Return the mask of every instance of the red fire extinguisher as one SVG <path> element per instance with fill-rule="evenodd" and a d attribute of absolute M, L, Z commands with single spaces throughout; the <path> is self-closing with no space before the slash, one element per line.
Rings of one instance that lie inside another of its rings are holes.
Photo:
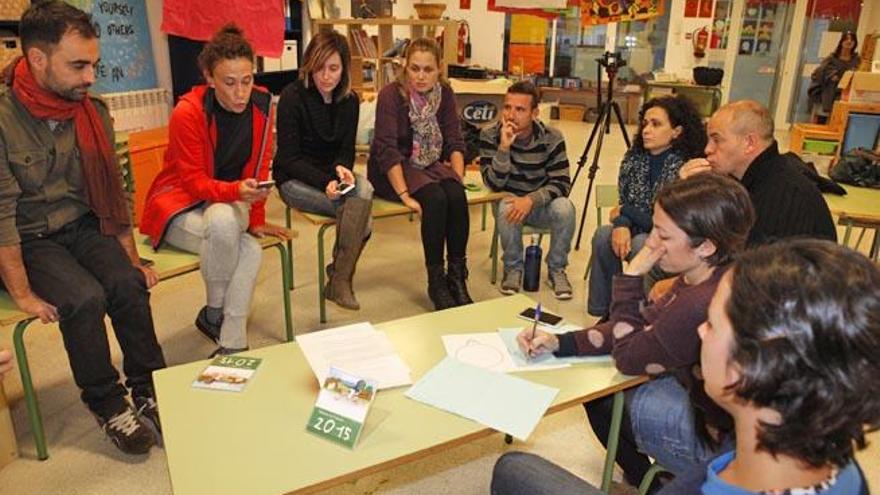
<path fill-rule="evenodd" d="M 469 27 L 468 23 L 465 21 L 460 21 L 457 33 L 457 62 L 461 64 L 465 62 L 466 59 L 470 57 L 470 50 Z"/>
<path fill-rule="evenodd" d="M 692 40 L 694 51 L 694 56 L 697 58 L 703 58 L 706 54 L 705 52 L 708 46 L 709 40 L 709 32 L 705 26 L 692 32 Z"/>

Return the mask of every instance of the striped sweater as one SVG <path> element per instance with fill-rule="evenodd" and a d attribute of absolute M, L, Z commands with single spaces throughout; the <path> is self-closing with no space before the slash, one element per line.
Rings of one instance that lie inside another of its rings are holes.
<path fill-rule="evenodd" d="M 484 182 L 491 190 L 510 192 L 518 196 L 528 196 L 533 200 L 534 206 L 543 206 L 550 203 L 555 198 L 568 196 L 571 186 L 568 160 L 563 136 L 559 131 L 536 120 L 533 124 L 533 133 L 528 143 L 513 142 L 509 151 L 498 151 L 501 122 L 483 129 L 480 136 L 480 167 Z"/>

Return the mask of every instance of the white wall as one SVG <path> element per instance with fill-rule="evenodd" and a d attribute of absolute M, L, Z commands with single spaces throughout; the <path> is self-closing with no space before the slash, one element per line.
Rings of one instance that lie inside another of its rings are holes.
<path fill-rule="evenodd" d="M 696 66 L 705 66 L 712 56 L 723 56 L 720 50 L 707 50 L 707 56 L 701 59 L 694 57 L 692 40 L 685 38 L 688 34 L 702 27 L 706 27 L 710 29 L 712 20 L 708 18 L 684 18 L 685 0 L 670 0 L 666 7 L 669 9 L 670 15 L 664 72 L 676 74 L 679 78 L 688 79 L 692 77 L 692 69 Z"/>
<path fill-rule="evenodd" d="M 491 12 L 487 10 L 487 0 L 472 0 L 470 10 L 463 10 L 459 8 L 460 2 L 456 1 L 448 1 L 444 15 L 451 19 L 467 21 L 471 30 L 470 34 L 472 50 L 470 63 L 492 69 L 501 70 L 503 66 L 504 38 L 504 30 L 505 14 L 500 12 Z M 404 4 L 412 4 L 413 0 L 398 0 L 395 9 L 400 8 Z"/>

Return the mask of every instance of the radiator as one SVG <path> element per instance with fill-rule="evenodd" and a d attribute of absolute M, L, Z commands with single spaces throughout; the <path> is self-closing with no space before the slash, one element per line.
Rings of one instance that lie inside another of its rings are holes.
<path fill-rule="evenodd" d="M 108 105 L 113 120 L 114 130 L 118 132 L 129 132 L 166 126 L 170 115 L 170 104 L 167 90 L 160 88 L 154 89 L 104 94 L 100 95 Z"/>

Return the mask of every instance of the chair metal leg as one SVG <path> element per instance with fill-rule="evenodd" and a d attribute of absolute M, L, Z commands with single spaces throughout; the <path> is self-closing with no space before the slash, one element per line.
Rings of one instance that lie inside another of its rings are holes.
<path fill-rule="evenodd" d="M 293 270 L 293 240 L 289 239 L 287 242 L 287 258 L 288 256 L 287 264 L 290 272 L 288 289 L 292 291 L 294 287 Z M 285 213 L 286 219 L 286 227 L 289 231 L 292 227 L 292 215 L 291 210 L 288 206 Z"/>
<path fill-rule="evenodd" d="M 869 253 L 869 258 L 875 261 L 878 261 L 878 254 L 880 254 L 880 229 L 874 229 L 874 236 L 871 247 Z"/>
<path fill-rule="evenodd" d="M 482 210 L 481 231 L 485 231 L 487 227 L 487 215 L 488 203 L 483 203 L 482 206 Z"/>
<path fill-rule="evenodd" d="M 492 260 L 491 277 L 491 284 L 495 284 L 497 279 L 498 263 L 499 239 L 498 231 L 497 226 L 493 228 L 493 232 L 490 249 L 490 256 Z"/>
<path fill-rule="evenodd" d="M 617 451 L 624 408 L 624 391 L 617 391 L 613 397 L 612 416 L 609 434 L 601 487 L 602 492 L 606 493 L 610 493 L 611 482 Z"/>
<path fill-rule="evenodd" d="M 658 473 L 667 471 L 665 468 L 655 462 L 649 469 L 643 477 L 639 485 L 638 490 L 639 495 L 646 495 L 655 477 Z"/>
<path fill-rule="evenodd" d="M 848 248 L 849 244 L 849 240 L 852 232 L 853 224 L 852 220 L 847 219 L 845 222 L 845 230 L 842 245 Z"/>
<path fill-rule="evenodd" d="M 325 280 L 325 274 L 324 269 L 325 265 L 324 240 L 324 234 L 326 230 L 334 224 L 323 224 L 319 229 L 317 235 L 318 261 L 318 289 L 320 323 L 326 323 L 326 303 L 324 294 Z"/>
<path fill-rule="evenodd" d="M 31 318 L 17 322 L 14 332 L 13 341 L 19 368 L 27 411 L 29 424 L 34 437 L 35 444 L 37 451 L 37 456 L 39 460 L 44 460 L 48 459 L 48 454 L 44 430 L 39 406 L 34 389 L 26 352 L 23 340 L 23 335 L 25 330 L 34 319 Z"/>
<path fill-rule="evenodd" d="M 584 282 L 588 279 L 592 264 L 593 258 L 593 254 L 591 251 L 591 254 L 588 260 L 588 262 L 586 266 L 583 278 Z"/>
<path fill-rule="evenodd" d="M 282 271 L 282 299 L 284 308 L 285 322 L 285 326 L 287 342 L 292 342 L 294 339 L 294 332 L 290 296 L 291 289 L 290 286 L 292 279 L 292 271 L 289 262 L 290 259 L 284 245 L 279 243 L 275 245 L 279 252 Z"/>

